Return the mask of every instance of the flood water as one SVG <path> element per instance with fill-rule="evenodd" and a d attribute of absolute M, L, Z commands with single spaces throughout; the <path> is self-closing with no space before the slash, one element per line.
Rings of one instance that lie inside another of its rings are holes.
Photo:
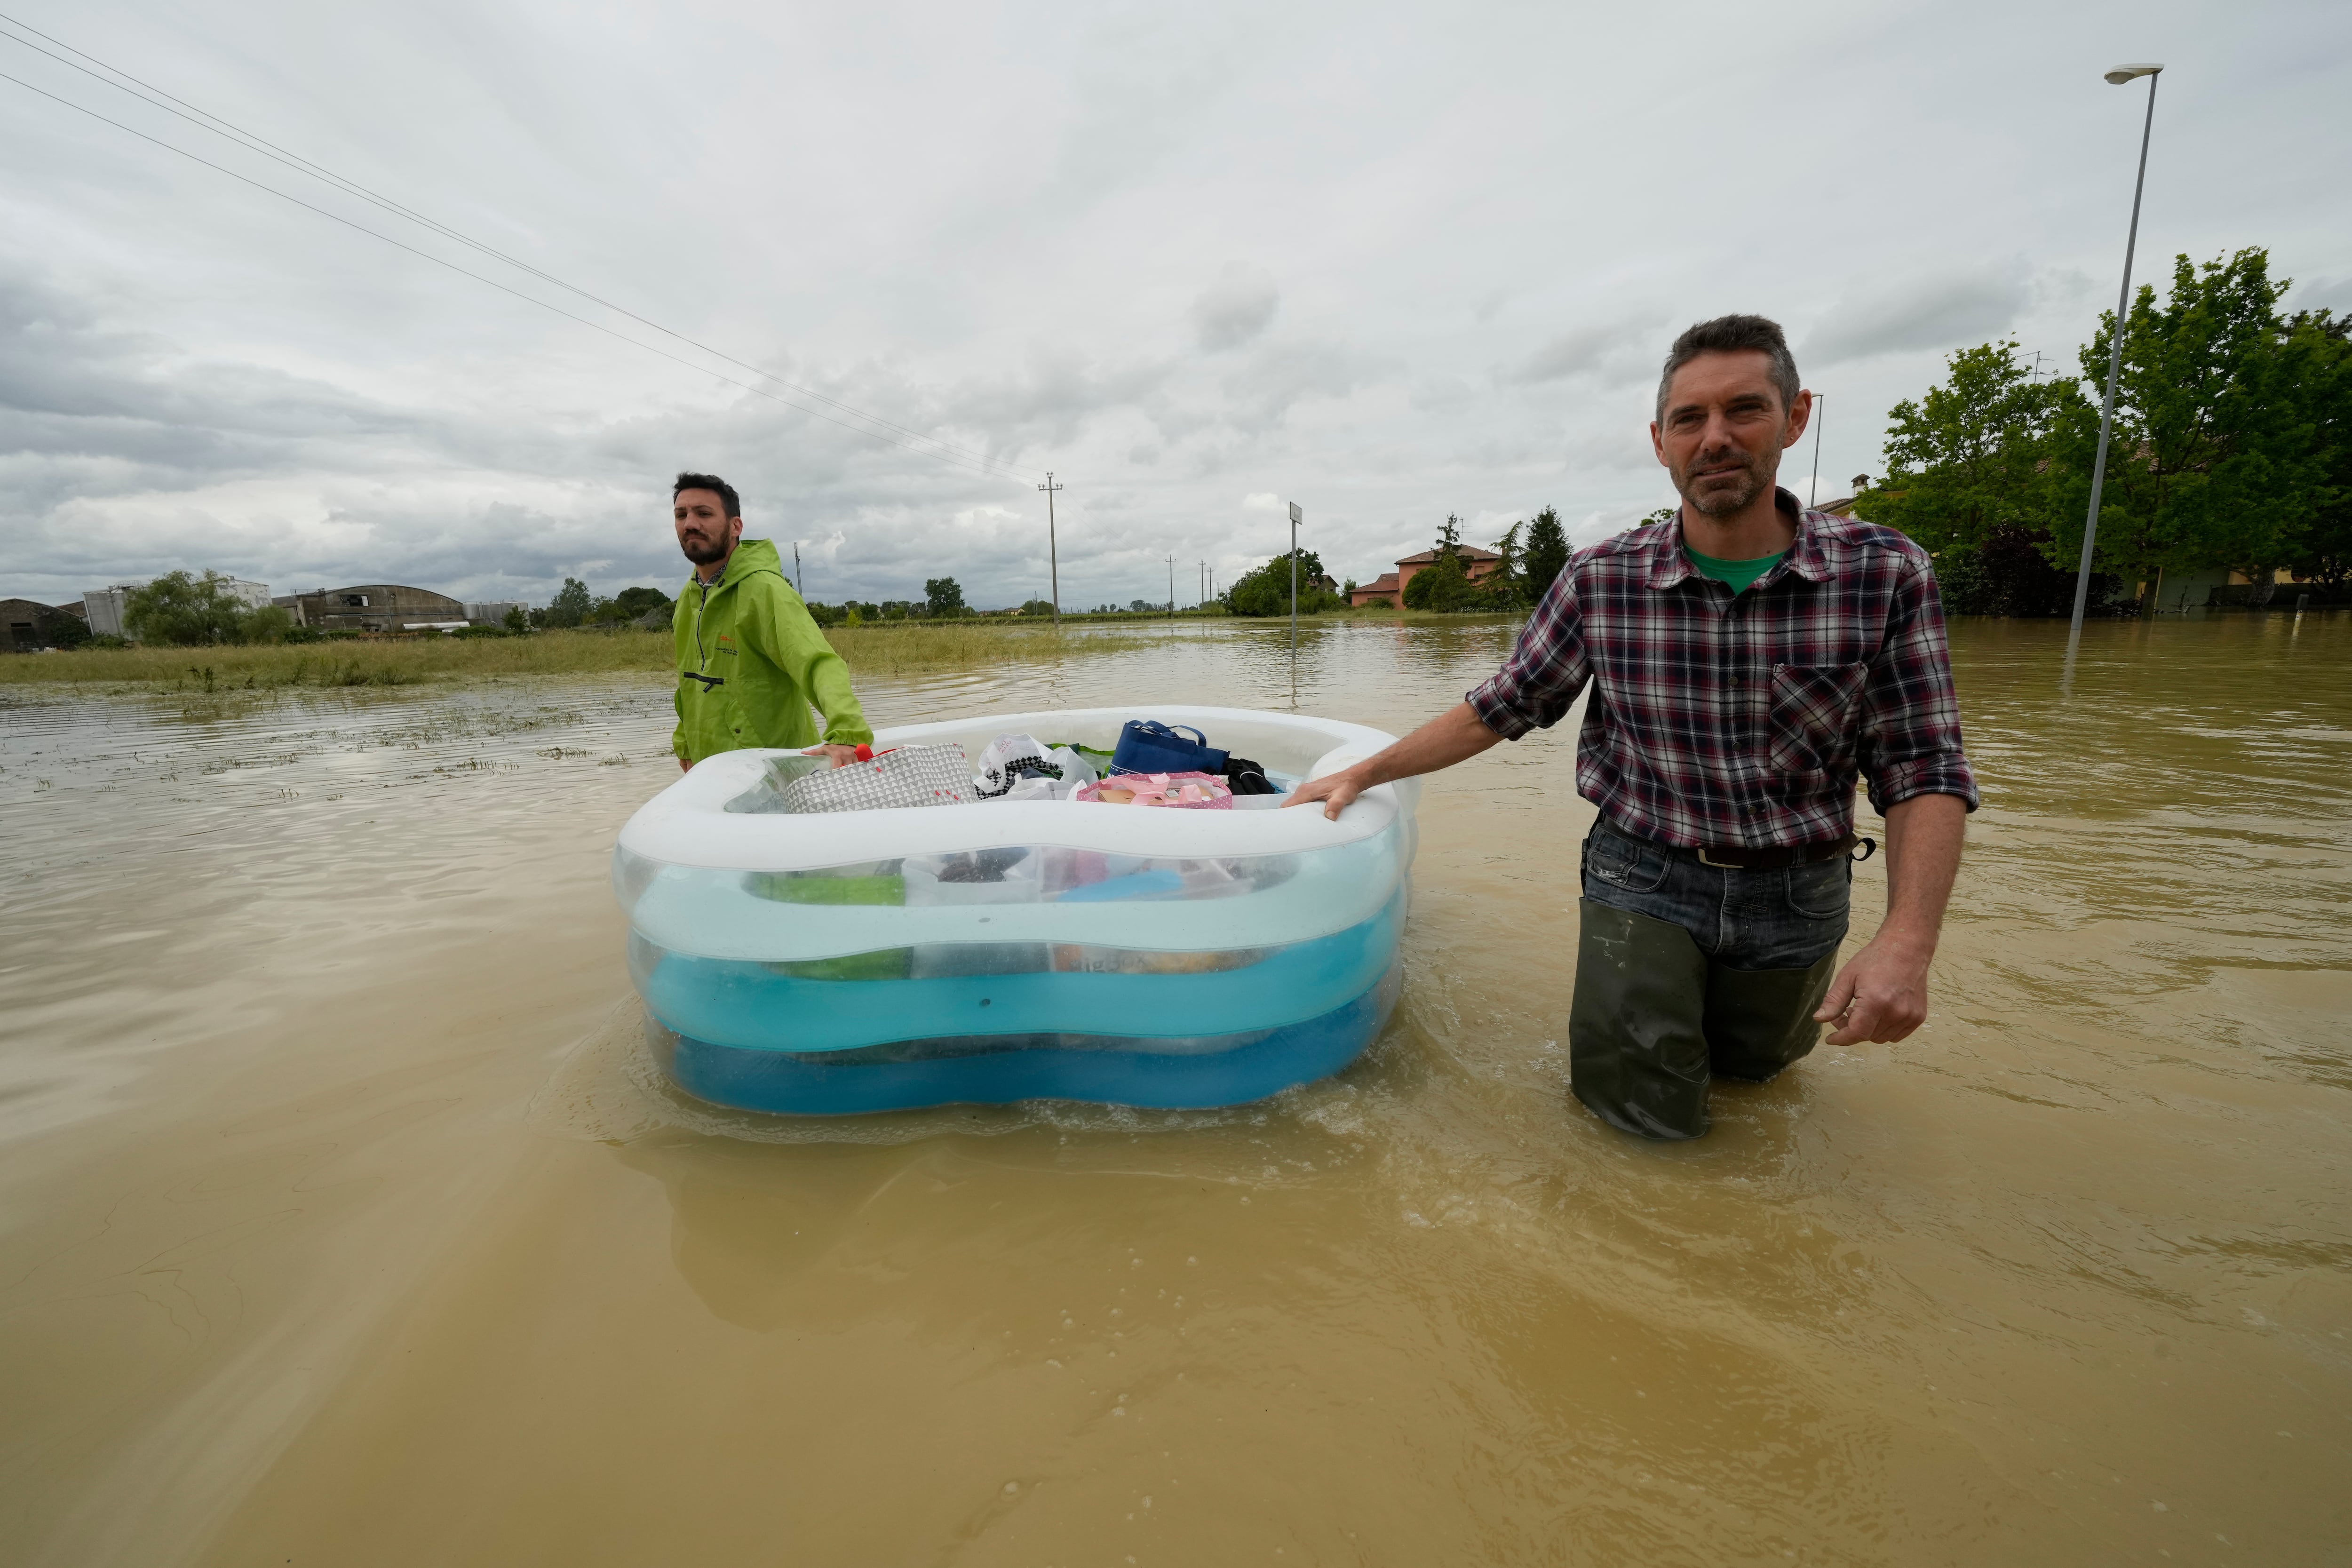
<path fill-rule="evenodd" d="M 671 778 L 665 687 L 608 680 L 288 698 L 80 700 L 0 688 L 0 1559 L 13 1564 L 861 1564 L 2352 1563 L 2352 618 L 2339 614 L 2091 626 L 2071 696 L 2061 696 L 2062 626 L 1969 623 L 1954 635 L 1970 750 L 1984 784 L 1923 1030 L 1901 1045 L 1822 1049 L 1772 1086 L 1718 1088 L 1710 1138 L 1650 1147 L 1601 1127 L 1564 1092 L 1580 836 L 1570 724 L 1431 781 L 1396 1020 L 1344 1076 L 1236 1112 L 1168 1115 L 1045 1106 L 794 1122 L 698 1108 L 651 1074 L 606 866 L 619 824 Z M 1186 628 L 1158 647 L 861 689 L 877 724 L 993 710 L 1181 700 L 1299 709 L 1399 731 L 1455 699 L 1500 658 L 1508 626 L 1307 627 L 1294 678 L 1280 631 Z M 1883 859 L 1857 875 L 1855 942 L 1883 907 Z"/>

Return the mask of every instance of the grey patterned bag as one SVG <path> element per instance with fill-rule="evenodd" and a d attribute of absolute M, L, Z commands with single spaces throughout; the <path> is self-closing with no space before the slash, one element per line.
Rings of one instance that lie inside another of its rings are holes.
<path fill-rule="evenodd" d="M 975 799 L 968 760 L 961 745 L 951 744 L 898 747 L 837 768 L 824 767 L 822 759 L 808 759 L 818 766 L 808 772 L 792 769 L 798 776 L 773 779 L 782 809 L 794 813 L 823 813 L 970 804 Z"/>

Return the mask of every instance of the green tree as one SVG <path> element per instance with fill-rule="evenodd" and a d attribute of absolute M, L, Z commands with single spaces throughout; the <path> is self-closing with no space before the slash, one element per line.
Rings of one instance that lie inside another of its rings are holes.
<path fill-rule="evenodd" d="M 199 577 L 180 570 L 164 574 L 130 595 L 124 608 L 123 623 L 133 638 L 142 642 L 184 647 L 234 643 L 245 641 L 245 625 L 252 611 L 226 589 L 226 577 L 209 569 Z"/>
<path fill-rule="evenodd" d="M 1483 583 L 1486 591 L 1499 601 L 1519 605 L 1530 601 L 1530 595 L 1525 570 L 1525 549 L 1521 533 L 1528 524 L 1521 521 L 1514 522 L 1492 546 L 1498 559 L 1496 569 Z"/>
<path fill-rule="evenodd" d="M 530 621 L 527 612 L 520 604 L 509 607 L 503 618 L 504 628 L 510 633 L 522 633 L 530 629 Z"/>
<path fill-rule="evenodd" d="M 2266 251 L 2252 247 L 2201 266 L 2177 257 L 2168 297 L 2159 305 L 2153 285 L 2139 289 L 2126 324 L 2117 403 L 2099 518 L 2097 557 L 2108 568 L 2146 582 L 2152 595 L 2165 574 L 2227 567 L 2258 574 L 2287 563 L 2309 531 L 2324 486 L 2323 468 L 2276 307 L 2289 282 L 2270 279 Z M 2051 469 L 2058 505 L 2053 517 L 2053 552 L 2062 563 L 2078 552 L 2097 438 L 2099 410 L 2085 398 L 2061 411 L 2053 425 Z M 2116 321 L 2110 311 L 2082 355 L 2085 386 L 2102 384 Z"/>
<path fill-rule="evenodd" d="M 2323 310 L 2298 313 L 2289 324 L 2290 381 L 2300 393 L 2316 473 L 2312 505 L 2290 553 L 2290 564 L 2303 576 L 2316 580 L 2333 593 L 2340 592 L 2352 574 L 2352 317 L 2336 317 Z"/>
<path fill-rule="evenodd" d="M 1407 581 L 1402 597 L 1406 608 L 1452 613 L 1474 607 L 1485 597 L 1469 580 L 1458 552 L 1441 550 L 1433 564 L 1421 568 Z"/>
<path fill-rule="evenodd" d="M 1660 508 L 1642 517 L 1634 526 L 1638 528 L 1667 522 L 1678 519 L 1680 508 L 1677 504 Z"/>
<path fill-rule="evenodd" d="M 272 605 L 249 610 L 242 618 L 238 629 L 239 640 L 249 643 L 272 645 L 316 640 L 312 628 L 297 625 L 290 611 L 283 607 Z"/>
<path fill-rule="evenodd" d="M 1459 517 L 1450 512 L 1441 526 L 1433 547 L 1441 556 L 1457 553 L 1461 544 Z"/>
<path fill-rule="evenodd" d="M 593 611 L 595 603 L 585 584 L 575 578 L 566 577 L 561 588 L 546 609 L 544 625 L 559 628 L 578 627 Z"/>
<path fill-rule="evenodd" d="M 1547 506 L 1530 521 L 1527 540 L 1524 572 L 1531 597 L 1540 599 L 1567 564 L 1570 554 L 1563 528 L 1555 509 Z"/>
<path fill-rule="evenodd" d="M 1223 595 L 1224 603 L 1234 615 L 1244 616 L 1287 616 L 1291 602 L 1291 557 L 1287 553 L 1276 556 L 1235 581 Z M 1301 549 L 1297 553 L 1297 605 L 1302 615 L 1345 607 L 1345 597 L 1321 586 L 1327 574 L 1317 552 Z"/>
<path fill-rule="evenodd" d="M 951 576 L 926 580 L 924 588 L 929 614 L 934 617 L 961 616 L 968 612 L 960 584 Z"/>
<path fill-rule="evenodd" d="M 1938 558 L 1949 551 L 1977 549 L 1998 536 L 2048 541 L 2053 500 L 2048 475 L 2052 423 L 2061 413 L 2077 416 L 2083 405 L 2077 383 L 2064 377 L 2039 383 L 2011 340 L 1959 351 L 1948 357 L 1948 377 L 1917 401 L 1905 400 L 1890 411 L 1885 447 L 1889 473 L 1871 496 L 1871 521 L 1900 529 Z"/>
<path fill-rule="evenodd" d="M 632 586 L 623 590 L 614 597 L 613 603 L 621 619 L 636 620 L 654 609 L 672 605 L 672 599 L 657 587 Z"/>
<path fill-rule="evenodd" d="M 39 632 L 45 646 L 68 650 L 83 647 L 90 641 L 91 634 L 85 619 L 64 609 L 51 609 L 40 618 Z"/>

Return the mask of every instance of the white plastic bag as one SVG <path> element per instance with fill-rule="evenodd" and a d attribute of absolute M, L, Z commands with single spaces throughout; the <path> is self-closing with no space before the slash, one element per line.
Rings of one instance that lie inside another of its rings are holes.
<path fill-rule="evenodd" d="M 1010 733 L 998 736 L 981 754 L 973 791 L 982 800 L 1067 800 L 1076 788 L 1096 779 L 1094 767 L 1068 746 L 1049 749 L 1029 734 Z"/>

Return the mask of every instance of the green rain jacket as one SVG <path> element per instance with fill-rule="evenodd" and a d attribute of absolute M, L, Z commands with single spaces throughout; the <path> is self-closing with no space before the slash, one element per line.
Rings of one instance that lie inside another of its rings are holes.
<path fill-rule="evenodd" d="M 692 763 L 720 752 L 752 747 L 803 749 L 821 742 L 855 745 L 873 740 L 846 670 L 782 571 L 779 554 L 771 541 L 740 540 L 720 577 L 707 587 L 691 574 L 678 599 L 672 624 L 679 674 L 675 702 L 679 720 L 673 742 L 675 753 Z M 821 709 L 826 721 L 821 736 L 810 709 Z"/>

